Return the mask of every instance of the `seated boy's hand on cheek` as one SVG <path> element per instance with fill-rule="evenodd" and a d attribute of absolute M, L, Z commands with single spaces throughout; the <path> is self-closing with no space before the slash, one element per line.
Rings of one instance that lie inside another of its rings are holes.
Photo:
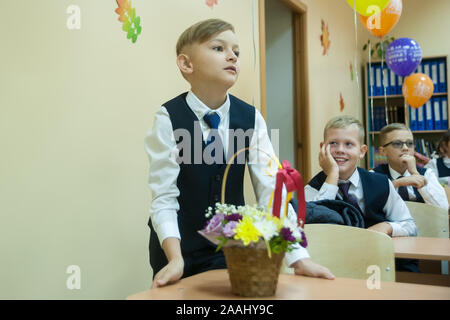
<path fill-rule="evenodd" d="M 330 175 L 338 177 L 339 175 L 339 168 L 331 153 L 331 148 L 330 144 L 326 144 L 322 142 L 320 146 L 319 159 L 319 164 L 327 176 L 331 176 Z"/>

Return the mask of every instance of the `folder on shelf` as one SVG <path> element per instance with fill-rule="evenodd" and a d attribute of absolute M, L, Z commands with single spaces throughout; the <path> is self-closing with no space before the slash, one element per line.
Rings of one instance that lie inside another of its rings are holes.
<path fill-rule="evenodd" d="M 375 65 L 375 96 L 381 96 L 383 93 L 382 74 L 381 65 L 377 65 L 376 67 Z"/>
<path fill-rule="evenodd" d="M 417 118 L 417 130 L 422 131 L 420 130 L 425 130 L 425 110 L 424 106 L 422 106 L 416 109 L 417 111 L 416 120 Z"/>
<path fill-rule="evenodd" d="M 417 130 L 416 110 L 410 106 L 408 106 L 409 110 L 410 127 L 411 131 L 413 131 Z"/>
<path fill-rule="evenodd" d="M 444 130 L 448 130 L 448 101 L 447 97 L 444 97 L 440 98 L 441 102 L 440 104 L 441 112 L 441 129 Z"/>
<path fill-rule="evenodd" d="M 397 94 L 397 91 L 396 76 L 394 72 L 392 70 L 388 69 L 389 77 L 389 82 L 388 93 L 389 95 L 393 95 Z"/>
<path fill-rule="evenodd" d="M 423 73 L 423 67 L 422 63 L 420 64 L 419 64 L 416 70 L 416 73 Z"/>
<path fill-rule="evenodd" d="M 431 98 L 432 102 L 434 115 L 434 130 L 441 130 L 443 127 L 442 120 L 441 122 L 442 117 L 441 104 L 440 98 Z"/>
<path fill-rule="evenodd" d="M 396 80 L 397 87 L 397 91 L 396 89 L 397 94 L 402 94 L 402 92 L 403 78 L 401 76 L 397 76 L 397 82 Z"/>
<path fill-rule="evenodd" d="M 388 71 L 389 70 L 387 66 L 388 65 L 384 66 L 382 76 L 382 86 L 383 84 L 382 91 L 382 95 L 384 95 L 386 91 L 386 96 L 388 94 L 389 94 L 388 90 L 390 81 Z"/>
<path fill-rule="evenodd" d="M 445 60 L 439 60 L 438 62 L 439 78 L 438 89 L 439 91 L 437 92 L 446 92 L 447 90 L 447 80 Z"/>
<path fill-rule="evenodd" d="M 434 91 L 432 92 L 436 93 L 439 92 L 438 89 L 438 68 L 437 61 L 432 61 L 431 63 L 430 61 L 431 69 L 431 77 L 434 87 Z"/>
<path fill-rule="evenodd" d="M 423 62 L 423 73 L 430 77 L 431 79 L 430 66 L 429 62 Z"/>
<path fill-rule="evenodd" d="M 369 97 L 374 95 L 374 88 L 375 84 L 374 79 L 375 70 L 373 65 L 370 66 L 368 63 L 367 67 L 368 73 L 368 77 L 367 81 L 368 85 L 367 92 Z"/>
<path fill-rule="evenodd" d="M 434 130 L 433 111 L 432 99 L 429 99 L 426 103 L 424 107 L 425 107 L 425 130 L 431 131 L 429 130 Z"/>

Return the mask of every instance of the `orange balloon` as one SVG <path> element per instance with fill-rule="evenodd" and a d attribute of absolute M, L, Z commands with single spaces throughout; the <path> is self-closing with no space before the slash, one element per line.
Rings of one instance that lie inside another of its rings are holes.
<path fill-rule="evenodd" d="M 370 16 L 364 16 L 360 14 L 360 18 L 363 24 L 371 33 L 380 38 L 390 32 L 397 23 L 400 17 L 402 10 L 402 0 L 391 0 L 384 10 L 380 12 L 374 12 L 374 14 Z"/>
<path fill-rule="evenodd" d="M 402 88 L 403 94 L 408 104 L 414 108 L 418 108 L 425 104 L 431 97 L 433 93 L 434 87 L 433 81 L 430 78 L 430 77 L 422 73 L 416 73 L 412 74 L 404 79 L 404 83 Z"/>

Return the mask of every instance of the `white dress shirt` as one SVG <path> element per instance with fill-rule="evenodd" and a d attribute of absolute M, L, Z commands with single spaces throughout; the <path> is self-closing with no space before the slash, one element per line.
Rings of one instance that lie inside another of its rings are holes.
<path fill-rule="evenodd" d="M 179 151 L 177 147 L 170 118 L 166 108 L 163 106 L 156 111 L 153 127 L 148 133 L 145 140 L 145 147 L 150 161 L 149 180 L 149 186 L 152 192 L 152 203 L 149 211 L 153 226 L 160 242 L 169 237 L 174 237 L 180 239 L 177 217 L 177 212 L 180 208 L 177 198 L 180 192 L 177 186 L 177 180 L 180 169 L 175 157 Z M 272 160 L 270 170 L 268 166 L 270 159 L 269 155 L 275 154 L 269 138 L 265 121 L 259 111 L 255 108 L 255 125 L 253 135 L 250 143 L 248 168 L 258 204 L 266 208 L 275 186 L 275 174 L 277 170 L 276 163 Z M 228 94 L 225 103 L 217 109 L 213 110 L 204 104 L 193 92 L 189 91 L 186 97 L 186 102 L 197 117 L 202 131 L 203 138 L 206 142 L 210 129 L 203 119 L 204 115 L 212 111 L 217 112 L 221 120 L 219 124 L 218 132 L 223 142 L 228 141 L 229 132 L 230 102 Z M 287 266 L 298 260 L 309 257 L 307 250 L 299 246 L 294 250 L 285 254 Z M 290 204 L 288 210 L 288 218 L 295 220 L 297 216 Z M 224 151 L 227 155 L 228 144 L 224 142 Z M 283 204 L 286 192 L 283 192 Z"/>
<path fill-rule="evenodd" d="M 437 159 L 433 158 L 424 166 L 425 168 L 432 169 L 438 179 L 440 179 L 443 177 L 439 178 L 439 174 L 437 164 Z M 450 168 L 450 158 L 446 156 L 443 159 L 443 161 L 444 165 L 448 168 Z M 448 184 L 448 183 L 449 182 L 445 183 Z"/>
<path fill-rule="evenodd" d="M 425 203 L 446 209 L 447 211 L 449 207 L 448 201 L 445 190 L 440 184 L 437 178 L 432 169 L 427 169 L 424 174 L 425 179 L 427 180 L 427 184 L 421 188 L 417 189 L 420 194 L 424 199 Z M 389 166 L 390 176 L 395 180 L 401 176 L 407 177 L 411 175 L 407 169 L 404 174 L 400 174 Z M 408 194 L 410 200 L 415 202 L 416 196 L 412 186 L 407 186 Z"/>
<path fill-rule="evenodd" d="M 386 215 L 387 222 L 392 226 L 392 237 L 407 236 L 417 236 L 417 229 L 414 221 L 410 214 L 409 210 L 405 203 L 395 189 L 391 181 L 389 181 L 389 195 L 383 211 Z M 328 199 L 333 200 L 337 198 L 342 200 L 342 195 L 338 192 L 339 190 L 338 186 L 329 184 L 325 182 L 319 191 L 309 185 L 305 185 L 305 195 L 306 201 L 316 201 Z M 358 170 L 355 170 L 351 177 L 346 181 L 339 180 L 338 183 L 341 183 L 350 181 L 349 194 L 353 196 L 357 201 L 360 208 L 364 215 L 365 211 L 365 206 L 363 190 Z"/>

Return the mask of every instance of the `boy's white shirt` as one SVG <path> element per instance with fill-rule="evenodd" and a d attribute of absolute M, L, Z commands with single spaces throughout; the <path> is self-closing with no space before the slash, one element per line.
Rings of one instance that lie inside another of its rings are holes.
<path fill-rule="evenodd" d="M 447 197 L 444 188 L 442 187 L 432 169 L 427 169 L 424 174 L 425 179 L 427 180 L 427 184 L 418 190 L 418 191 L 423 198 L 425 203 L 439 207 L 448 210 L 449 206 Z M 407 186 L 408 193 L 409 199 L 413 201 L 417 199 L 412 186 Z M 391 177 L 395 180 L 402 175 L 395 170 L 389 165 L 389 169 Z M 412 176 L 407 169 L 403 175 L 403 176 L 405 177 Z"/>
<path fill-rule="evenodd" d="M 428 169 L 434 170 L 433 171 L 438 178 L 439 178 L 439 174 L 437 166 L 437 159 L 431 159 L 424 167 Z M 444 165 L 448 168 L 450 168 L 450 158 L 446 156 L 443 159 L 443 161 Z"/>
<path fill-rule="evenodd" d="M 177 184 L 177 180 L 180 168 L 173 154 L 177 155 L 179 151 L 176 145 L 171 120 L 166 108 L 163 106 L 156 111 L 153 127 L 148 133 L 145 140 L 145 148 L 150 160 L 149 181 L 149 186 L 152 192 L 152 203 L 149 211 L 153 226 L 160 242 L 169 237 L 174 237 L 180 239 L 177 217 L 177 213 L 180 208 L 177 199 L 180 193 Z M 248 168 L 258 204 L 266 208 L 275 186 L 275 174 L 271 176 L 267 175 L 269 158 L 265 153 L 257 151 L 262 150 L 271 155 L 275 154 L 269 138 L 265 121 L 259 111 L 255 108 L 255 123 L 254 132 L 250 144 Z M 198 118 L 204 141 L 208 137 L 210 129 L 203 119 L 204 115 L 213 111 L 219 114 L 221 120 L 219 124 L 218 132 L 223 142 L 228 140 L 230 102 L 228 93 L 225 103 L 217 109 L 212 110 L 196 97 L 193 92 L 189 91 L 186 97 L 187 104 Z M 285 255 L 285 261 L 288 266 L 300 259 L 309 258 L 309 254 L 305 248 L 300 246 Z M 295 221 L 297 216 L 293 209 L 289 204 L 288 209 L 288 217 Z M 272 161 L 272 172 L 276 173 L 276 163 Z M 224 151 L 226 155 L 229 147 L 225 142 Z M 283 189 L 283 204 L 286 193 Z M 283 213 L 284 205 L 281 210 Z"/>
<path fill-rule="evenodd" d="M 389 195 L 383 211 L 386 215 L 387 222 L 392 226 L 392 237 L 407 236 L 417 236 L 417 228 L 413 219 L 410 214 L 409 209 L 396 191 L 391 181 L 389 181 Z M 305 195 L 306 201 L 316 201 L 328 199 L 333 200 L 337 198 L 342 200 L 342 196 L 340 195 L 338 186 L 329 184 L 325 182 L 322 186 L 320 190 L 317 190 L 309 185 L 309 184 L 305 186 Z M 346 181 L 339 180 L 338 183 L 350 181 L 349 193 L 356 199 L 363 213 L 365 212 L 365 206 L 362 185 L 359 173 L 355 168 L 355 170 L 351 177 Z"/>

